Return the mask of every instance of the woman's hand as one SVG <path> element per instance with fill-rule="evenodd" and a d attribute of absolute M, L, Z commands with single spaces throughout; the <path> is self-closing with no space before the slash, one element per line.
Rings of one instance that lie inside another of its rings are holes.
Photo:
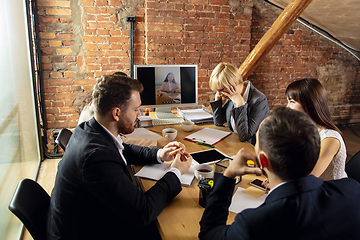
<path fill-rule="evenodd" d="M 244 86 L 243 84 L 239 85 L 239 84 L 235 86 L 228 86 L 230 87 L 225 89 L 227 90 L 221 92 L 221 94 L 225 97 L 229 99 L 234 103 L 234 107 L 238 107 L 244 105 L 245 102 L 242 95 L 241 96 L 242 90 Z"/>

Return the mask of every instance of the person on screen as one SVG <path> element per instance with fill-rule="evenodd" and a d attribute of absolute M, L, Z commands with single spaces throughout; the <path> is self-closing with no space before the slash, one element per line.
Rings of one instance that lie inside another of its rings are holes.
<path fill-rule="evenodd" d="M 240 141 L 243 142 L 247 141 L 254 145 L 256 141 L 256 132 L 261 122 L 270 114 L 270 110 L 266 96 L 258 90 L 248 81 L 243 82 L 239 69 L 229 63 L 222 62 L 217 65 L 211 74 L 209 84 L 211 89 L 216 92 L 215 97 L 215 101 L 210 103 L 211 105 L 215 125 L 220 126 L 227 123 L 230 129 L 231 130 L 238 135 Z M 224 105 L 222 99 L 226 100 Z"/>
<path fill-rule="evenodd" d="M 175 80 L 174 74 L 170 72 L 171 73 L 168 73 L 165 79 L 162 84 L 162 85 L 158 91 L 158 95 L 161 96 L 164 92 L 167 93 L 171 94 L 180 93 L 180 88 L 178 84 Z"/>
<path fill-rule="evenodd" d="M 220 174 L 215 182 L 213 191 L 209 196 L 206 207 L 201 220 L 199 238 L 200 240 L 219 239 L 278 239 L 282 240 L 293 239 L 343 239 L 354 240 L 359 238 L 360 234 L 360 185 L 356 180 L 347 178 L 337 180 L 325 181 L 310 174 L 316 163 L 320 152 L 320 138 L 317 127 L 311 119 L 304 113 L 283 107 L 274 110 L 271 115 L 264 120 L 257 133 L 258 137 L 255 147 L 255 155 L 245 149 L 241 149 L 225 171 L 223 175 Z M 234 222 L 230 225 L 226 225 L 229 208 L 234 190 L 236 177 L 248 174 L 260 175 L 264 171 L 267 175 L 271 190 L 263 203 L 259 207 L 246 209 L 236 215 Z M 249 167 L 246 162 L 251 159 L 256 163 L 256 167 Z"/>
<path fill-rule="evenodd" d="M 347 177 L 345 170 L 345 165 L 347 156 L 346 147 L 340 131 L 332 121 L 327 100 L 326 90 L 317 79 L 308 78 L 295 81 L 289 84 L 285 92 L 288 103 L 287 107 L 306 113 L 317 125 L 321 140 L 320 156 L 312 172 L 312 174 L 324 180 L 332 180 Z"/>
<path fill-rule="evenodd" d="M 92 91 L 90 91 L 90 92 L 76 101 L 76 110 L 79 114 L 78 125 L 83 122 L 86 121 L 90 120 L 94 115 L 94 110 L 95 112 L 94 106 L 92 103 Z M 157 147 L 161 148 L 168 144 L 171 140 L 171 139 L 164 137 L 158 140 L 142 138 L 136 138 L 128 137 L 121 135 L 123 142 L 129 144 L 133 144 L 141 146 L 152 147 Z M 121 72 L 116 72 L 112 75 L 127 76 L 125 73 Z"/>
<path fill-rule="evenodd" d="M 47 225 L 47 239 L 97 239 L 117 239 L 122 236 L 128 236 L 132 239 L 161 239 L 155 225 L 154 221 L 169 202 L 182 190 L 180 178 L 182 174 L 186 173 L 191 165 L 192 159 L 191 155 L 185 152 L 185 146 L 179 142 L 171 142 L 161 149 L 144 147 L 123 143 L 118 134 L 128 134 L 134 131 L 134 126 L 140 113 L 139 108 L 141 104 L 140 94 L 144 88 L 138 80 L 125 76 L 105 75 L 98 78 L 93 90 L 93 102 L 95 109 L 94 117 L 76 127 L 68 143 L 63 158 L 59 163 L 54 187 L 51 196 Z M 144 192 L 133 183 L 127 165 L 160 164 L 164 161 L 173 161 L 169 170 L 148 191 Z M 169 153 L 179 148 L 183 148 L 174 156 Z"/>

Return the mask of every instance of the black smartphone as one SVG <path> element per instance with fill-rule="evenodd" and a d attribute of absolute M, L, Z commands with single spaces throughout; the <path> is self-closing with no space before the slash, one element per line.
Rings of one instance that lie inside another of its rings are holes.
<path fill-rule="evenodd" d="M 266 191 L 266 190 L 265 186 L 262 186 L 262 183 L 263 181 L 259 179 L 254 179 L 254 180 L 250 182 L 250 186 L 251 185 L 260 189 Z"/>

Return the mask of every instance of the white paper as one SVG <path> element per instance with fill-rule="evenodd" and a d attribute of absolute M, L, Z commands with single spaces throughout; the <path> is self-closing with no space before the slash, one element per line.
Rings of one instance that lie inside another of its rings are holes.
<path fill-rule="evenodd" d="M 221 140 L 227 136 L 231 134 L 231 132 L 228 132 L 210 128 L 204 128 L 196 132 L 185 137 L 185 139 L 186 139 L 197 142 L 202 142 L 211 145 L 213 145 Z"/>
<path fill-rule="evenodd" d="M 131 134 L 127 134 L 124 136 L 128 137 L 137 138 L 141 138 L 157 140 L 161 139 L 162 137 L 161 135 L 150 131 L 144 128 L 135 128 L 135 129 Z"/>
<path fill-rule="evenodd" d="M 243 192 L 241 192 L 245 189 L 239 187 L 233 196 L 231 204 L 229 208 L 229 211 L 236 213 L 238 213 L 248 208 L 256 208 L 262 204 L 265 201 L 267 194 L 264 194 L 257 198 L 250 196 L 250 195 Z"/>
<path fill-rule="evenodd" d="M 154 180 L 158 180 L 162 178 L 170 167 L 171 163 L 163 163 L 161 164 L 152 164 L 143 166 L 143 167 L 133 176 L 146 178 Z M 194 166 L 191 166 L 188 172 L 182 175 L 180 179 L 181 181 L 182 186 L 187 186 L 188 188 L 191 184 L 194 178 Z"/>
<path fill-rule="evenodd" d="M 201 109 L 194 109 L 182 110 L 178 109 L 178 114 L 179 114 L 185 118 L 186 120 L 191 121 L 199 121 L 204 120 L 213 119 L 213 115 L 207 112 L 200 108 Z"/>

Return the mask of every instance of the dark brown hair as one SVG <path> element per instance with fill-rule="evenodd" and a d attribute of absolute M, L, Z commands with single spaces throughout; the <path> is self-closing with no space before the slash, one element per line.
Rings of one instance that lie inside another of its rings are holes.
<path fill-rule="evenodd" d="M 322 85 L 317 79 L 309 78 L 298 80 L 288 85 L 285 93 L 287 98 L 295 100 L 297 102 L 299 102 L 304 110 L 316 124 L 337 131 L 341 134 L 340 130 L 337 128 L 331 118 L 330 110 L 329 110 L 326 92 L 325 88 Z"/>
<path fill-rule="evenodd" d="M 76 98 L 74 102 L 75 110 L 79 115 L 80 115 L 83 110 L 85 106 L 90 105 L 91 105 L 92 99 L 92 92 L 93 92 L 92 90 L 86 93 L 84 90 L 84 94 Z M 118 76 L 129 76 L 125 73 L 120 71 L 116 72 L 115 72 L 111 75 Z"/>
<path fill-rule="evenodd" d="M 282 179 L 287 181 L 307 176 L 311 173 L 318 159 L 320 151 L 320 138 L 317 127 L 307 114 L 285 107 L 281 107 L 274 110 L 270 116 L 264 120 L 260 127 L 258 139 L 259 149 L 265 152 L 269 159 L 271 167 L 274 173 Z"/>
<path fill-rule="evenodd" d="M 137 80 L 123 75 L 117 74 L 112 75 L 105 75 L 98 78 L 93 90 L 92 97 L 96 112 L 103 116 L 114 107 L 118 107 L 123 110 L 127 106 L 126 102 L 131 98 L 132 91 L 138 91 L 140 94 L 143 90 L 143 85 Z"/>

